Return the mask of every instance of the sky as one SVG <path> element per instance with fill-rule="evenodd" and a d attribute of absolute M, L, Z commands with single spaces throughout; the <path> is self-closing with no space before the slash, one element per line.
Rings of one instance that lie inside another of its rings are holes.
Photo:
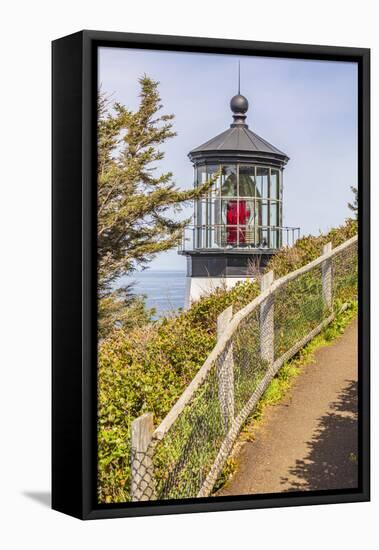
<path fill-rule="evenodd" d="M 174 52 L 101 47 L 99 51 L 99 84 L 104 91 L 129 109 L 137 110 L 139 102 L 139 78 L 144 74 L 158 81 L 163 107 L 161 114 L 175 114 L 174 128 L 178 135 L 160 147 L 166 155 L 157 167 L 161 172 L 172 171 L 178 188 L 187 189 L 193 187 L 193 167 L 187 155 L 190 151 L 228 128 L 232 121 L 229 101 L 237 92 L 238 60 L 241 66 L 241 93 L 247 97 L 249 104 L 246 121 L 250 129 L 288 155 L 290 159 L 284 171 L 283 188 L 283 225 L 301 227 L 301 235 L 317 234 L 342 223 L 351 214 L 346 204 L 353 199 L 350 187 L 357 186 L 357 116 L 357 64 L 348 62 L 297 60 L 281 58 Z M 175 249 L 156 256 L 150 264 L 150 270 L 185 270 L 186 262 L 185 257 L 178 255 Z M 192 215 L 192 207 L 185 209 L 179 217 L 185 218 Z"/>

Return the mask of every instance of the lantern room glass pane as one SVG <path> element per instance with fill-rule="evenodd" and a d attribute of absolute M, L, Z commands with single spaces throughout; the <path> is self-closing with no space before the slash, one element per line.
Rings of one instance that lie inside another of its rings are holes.
<path fill-rule="evenodd" d="M 260 192 L 260 196 L 263 198 L 268 198 L 269 194 L 268 195 L 269 188 L 268 190 L 269 180 L 269 169 L 267 168 L 257 167 L 256 172 L 256 178 L 258 191 Z"/>
<path fill-rule="evenodd" d="M 221 173 L 221 195 L 225 197 L 237 197 L 238 193 L 237 184 L 237 167 L 234 165 L 227 166 L 222 166 Z"/>
<path fill-rule="evenodd" d="M 277 226 L 278 224 L 278 203 L 274 202 L 275 201 L 270 201 L 270 225 L 273 226 Z"/>
<path fill-rule="evenodd" d="M 268 201 L 260 201 L 262 205 L 261 209 L 262 213 L 262 226 L 266 226 L 269 225 L 268 218 Z"/>
<path fill-rule="evenodd" d="M 207 175 L 206 166 L 198 166 L 196 170 L 196 185 L 197 187 L 207 181 Z"/>
<path fill-rule="evenodd" d="M 270 180 L 270 197 L 275 199 L 279 199 L 279 171 L 274 169 L 271 169 Z"/>
<path fill-rule="evenodd" d="M 240 165 L 239 168 L 239 197 L 250 197 L 261 196 L 257 191 L 256 187 L 255 168 L 254 166 L 250 166 Z"/>
<path fill-rule="evenodd" d="M 214 178 L 216 174 L 220 172 L 220 166 L 218 165 L 208 165 L 207 168 L 207 180 L 210 180 L 213 176 Z M 219 194 L 220 186 L 220 177 L 218 176 L 215 181 L 210 191 L 210 194 L 214 195 L 218 195 Z"/>

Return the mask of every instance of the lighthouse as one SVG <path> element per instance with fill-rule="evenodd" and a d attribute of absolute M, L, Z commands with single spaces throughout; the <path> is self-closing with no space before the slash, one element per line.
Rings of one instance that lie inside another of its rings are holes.
<path fill-rule="evenodd" d="M 282 246 L 292 245 L 299 236 L 300 228 L 283 227 L 283 170 L 290 159 L 287 155 L 252 131 L 247 124 L 248 99 L 239 93 L 231 99 L 232 123 L 227 130 L 192 150 L 188 156 L 194 167 L 194 186 L 199 186 L 213 178 L 214 182 L 210 190 L 194 202 L 193 225 L 185 228 L 179 253 L 187 257 L 187 269 L 185 306 L 187 307 L 203 295 L 210 293 L 220 286 L 229 289 L 238 282 L 254 276 Z"/>

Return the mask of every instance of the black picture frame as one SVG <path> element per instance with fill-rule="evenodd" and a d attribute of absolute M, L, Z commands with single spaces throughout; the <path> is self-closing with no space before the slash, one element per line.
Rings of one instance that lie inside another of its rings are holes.
<path fill-rule="evenodd" d="M 367 501 L 370 497 L 370 252 L 370 49 L 294 44 L 94 31 L 86 30 L 54 41 L 52 45 L 52 70 L 53 122 L 52 126 L 53 236 L 52 387 L 52 508 L 81 519 L 113 518 L 118 517 L 291 506 Z M 101 505 L 96 504 L 96 210 L 96 128 L 97 50 L 99 46 L 248 55 L 319 60 L 353 61 L 358 64 L 358 121 L 359 226 L 359 488 L 352 490 L 298 492 L 269 495 L 227 497 Z"/>

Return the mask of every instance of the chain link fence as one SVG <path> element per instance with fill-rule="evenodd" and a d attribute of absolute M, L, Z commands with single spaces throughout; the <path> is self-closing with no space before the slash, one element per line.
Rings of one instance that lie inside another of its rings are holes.
<path fill-rule="evenodd" d="M 331 245 L 325 245 L 322 257 L 274 282 L 272 272 L 265 274 L 261 281 L 261 294 L 243 309 L 233 315 L 231 306 L 218 318 L 218 341 L 205 363 L 177 402 L 159 426 L 154 431 L 152 414 L 148 413 L 135 420 L 132 426 L 131 481 L 131 500 L 178 499 L 206 496 L 210 495 L 241 428 L 270 382 L 283 364 L 294 355 L 329 323 L 346 302 L 357 297 L 358 279 L 357 236 L 332 251 Z"/>

